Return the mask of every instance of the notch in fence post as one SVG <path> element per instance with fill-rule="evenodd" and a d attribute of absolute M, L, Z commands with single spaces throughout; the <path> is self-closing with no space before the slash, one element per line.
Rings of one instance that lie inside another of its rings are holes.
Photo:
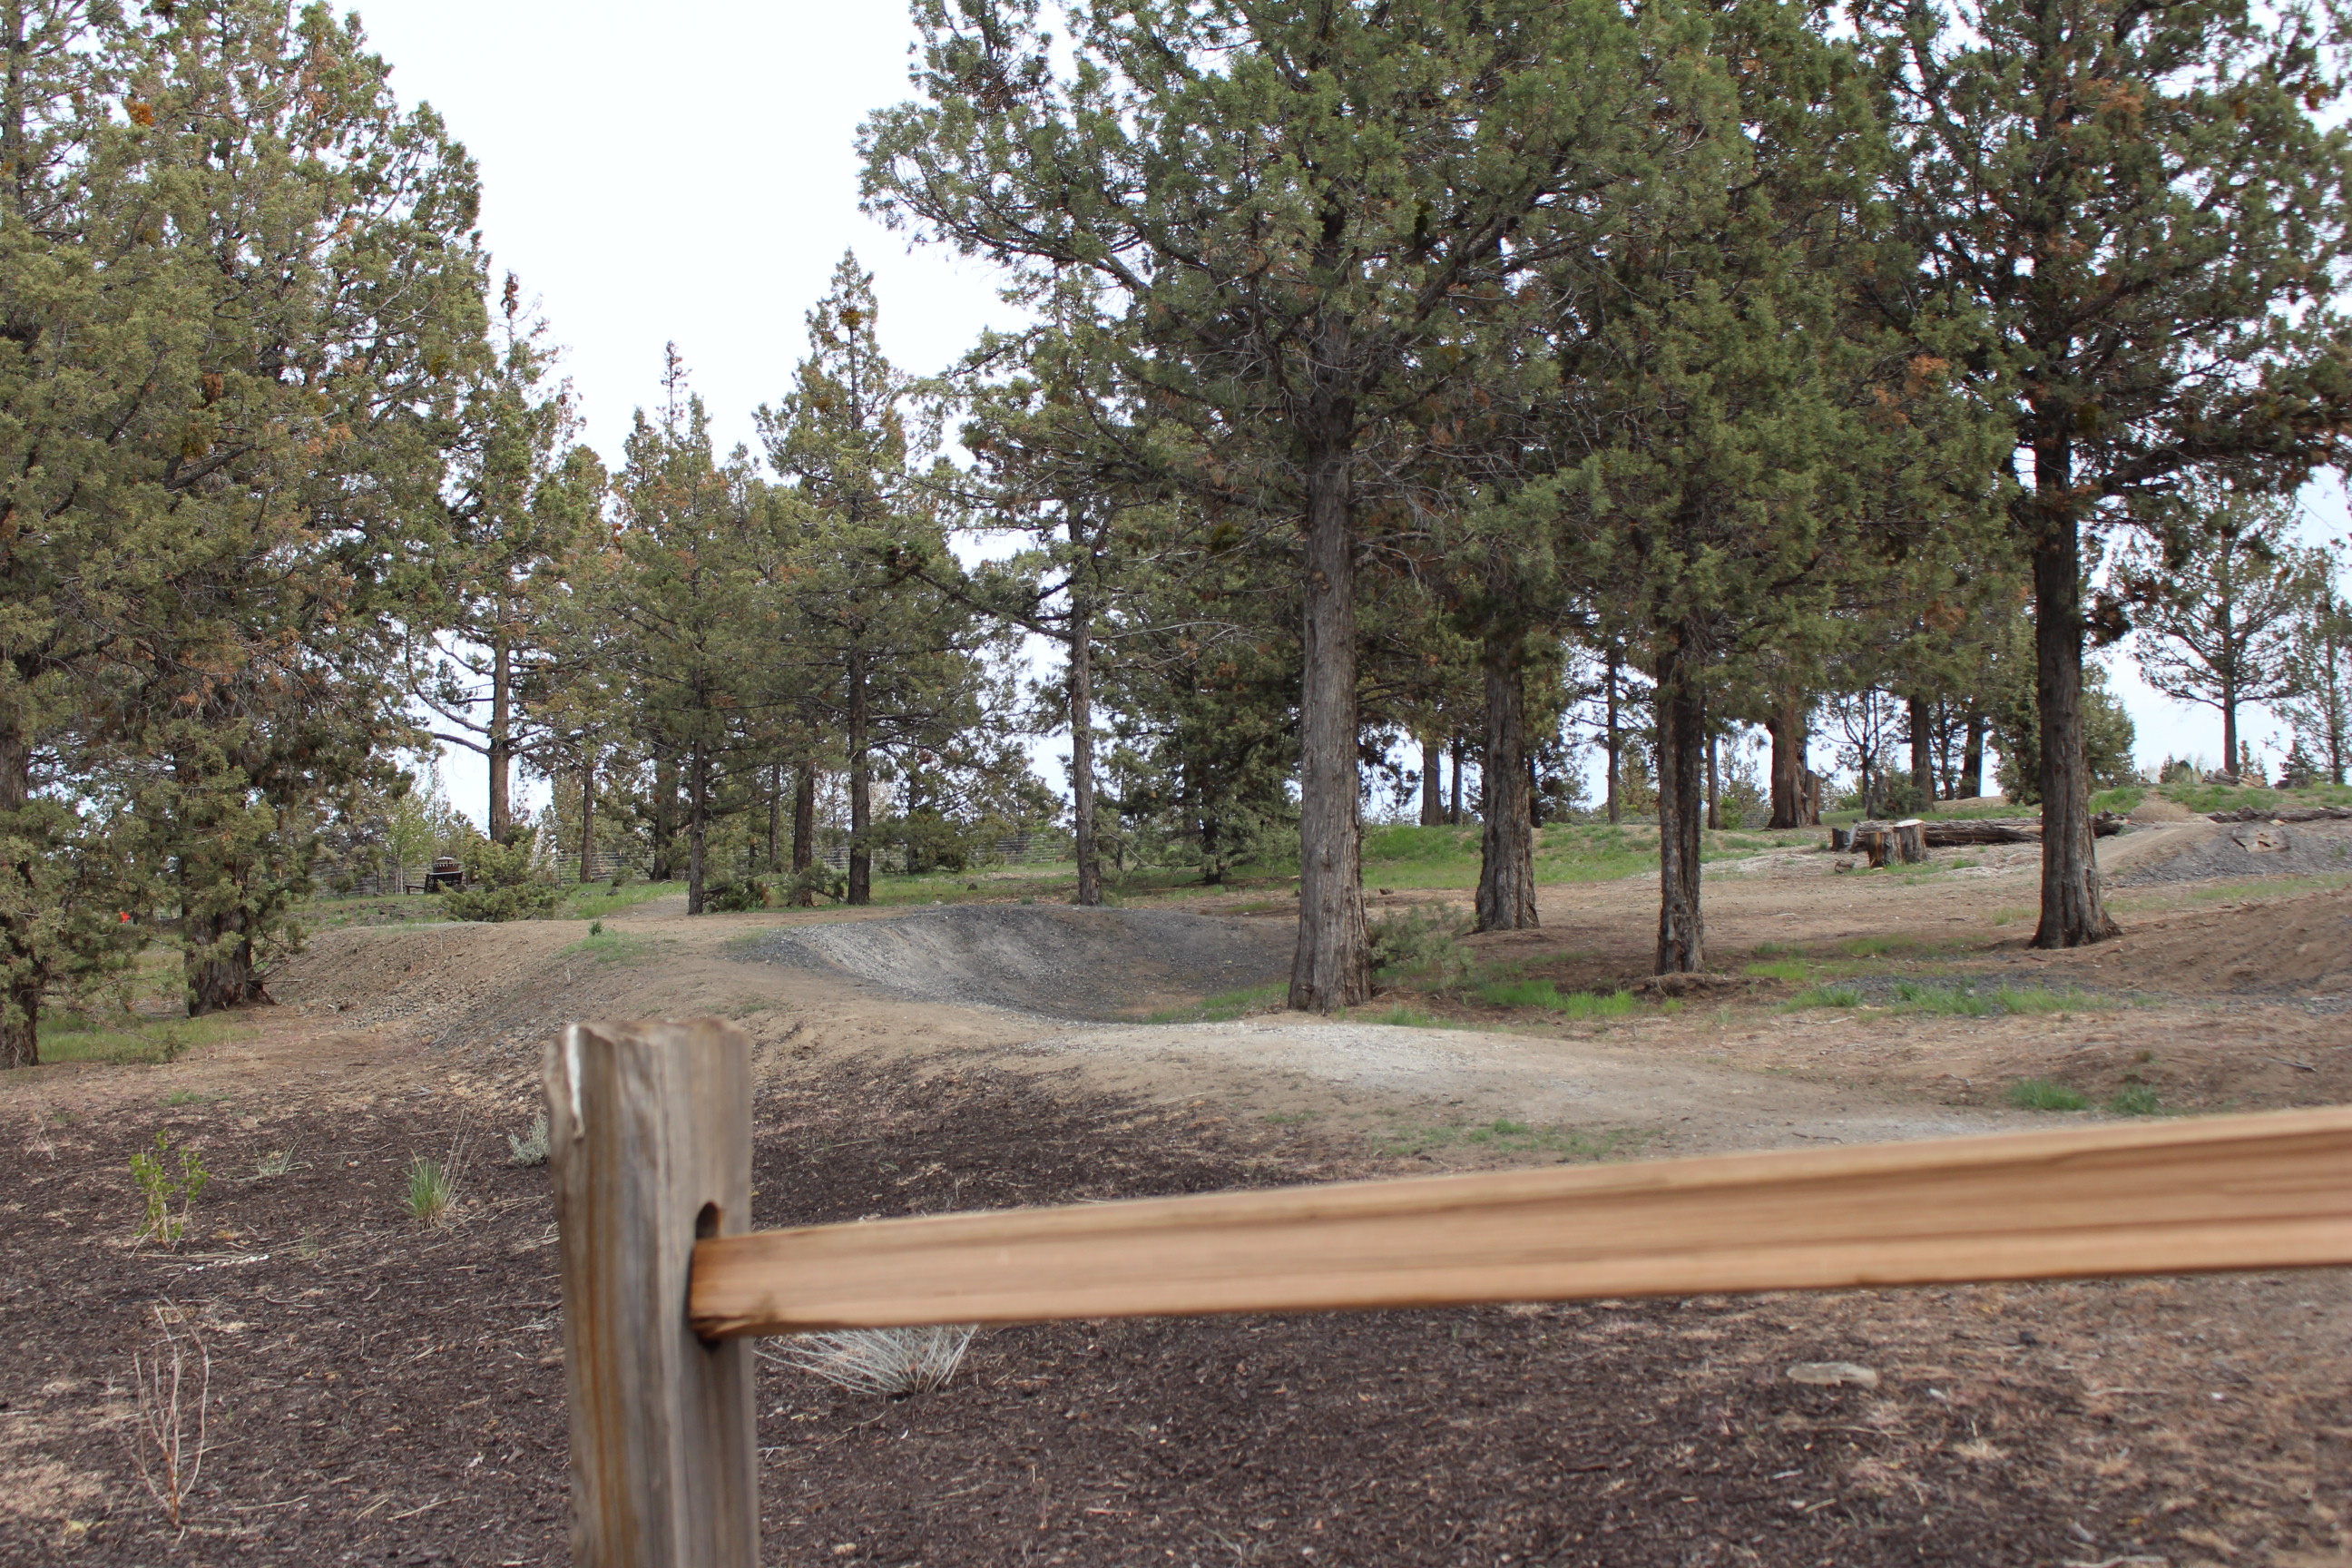
<path fill-rule="evenodd" d="M 694 1245 L 699 1237 L 742 1235 L 750 1226 L 751 1102 L 750 1043 L 739 1030 L 716 1018 L 675 1022 L 572 1024 L 548 1049 L 543 1070 L 561 1252 L 565 1360 L 572 1451 L 572 1557 L 577 1568 L 755 1568 L 758 1562 L 757 1450 L 750 1342 L 702 1342 L 688 1326 L 688 1301 Z"/>

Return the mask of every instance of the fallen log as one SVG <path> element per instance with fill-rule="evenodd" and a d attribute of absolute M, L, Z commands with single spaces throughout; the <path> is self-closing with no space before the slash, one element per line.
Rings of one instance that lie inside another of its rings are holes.
<path fill-rule="evenodd" d="M 1886 863 L 1886 854 L 1900 861 L 1904 858 L 1895 845 L 1895 836 L 1906 826 L 1917 829 L 1924 848 L 1957 848 L 2013 844 L 2039 844 L 2042 831 L 2037 819 L 1969 819 L 1898 823 L 1864 821 L 1850 830 L 1831 828 L 1830 849 L 1868 853 L 1876 836 L 1888 837 L 1884 854 L 1874 854 L 1870 863 L 1874 867 Z M 2104 812 L 2093 818 L 2095 837 L 2114 837 L 2123 831 L 2125 818 Z M 2225 820 L 2255 820 L 2251 817 L 2232 817 Z M 2352 811 L 2334 813 L 2352 817 Z"/>
<path fill-rule="evenodd" d="M 2290 824 L 2326 820 L 2352 820 L 2352 808 L 2325 806 L 2263 808 L 2249 805 L 2230 811 L 2208 814 L 2210 820 L 2223 824 L 2263 822 Z"/>

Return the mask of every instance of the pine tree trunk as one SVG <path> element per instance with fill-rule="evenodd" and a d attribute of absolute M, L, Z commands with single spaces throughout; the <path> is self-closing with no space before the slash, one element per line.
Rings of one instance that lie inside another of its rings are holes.
<path fill-rule="evenodd" d="M 36 903 L 31 895 L 36 865 L 21 858 L 5 868 L 10 897 L 0 900 L 0 974 L 5 974 L 5 998 L 0 998 L 0 1069 L 38 1064 L 38 1023 L 46 988 L 45 964 L 35 944 Z M 32 746 L 13 726 L 0 736 L 0 832 L 14 828 L 16 816 L 31 802 Z M 7 841 L 27 849 L 31 839 L 6 832 Z"/>
<path fill-rule="evenodd" d="M 0 1069 L 38 1065 L 38 1027 L 45 987 L 37 974 L 19 972 L 12 966 L 6 984 L 5 1012 L 0 1014 Z"/>
<path fill-rule="evenodd" d="M 1711 728 L 1707 731 L 1706 744 L 1706 826 L 1708 831 L 1721 831 L 1719 759 L 1719 738 Z"/>
<path fill-rule="evenodd" d="M 2105 908 L 2089 809 L 2089 786 L 2084 752 L 2083 662 L 2085 624 L 2082 610 L 2079 525 L 2064 491 L 2069 479 L 2064 452 L 2045 447 L 2037 452 L 2037 488 L 2046 500 L 2032 552 L 2036 603 L 2037 700 L 2041 727 L 2040 783 L 2043 842 L 2041 919 L 2032 942 L 2035 948 L 2070 948 L 2109 939 L 2121 933 Z"/>
<path fill-rule="evenodd" d="M 1929 704 L 1922 698 L 1914 696 L 1906 699 L 1911 780 L 1923 811 L 1936 799 L 1934 762 L 1932 749 L 1933 724 Z"/>
<path fill-rule="evenodd" d="M 664 883 L 676 879 L 675 844 L 677 816 L 677 773 L 674 758 L 666 747 L 656 746 L 651 820 L 652 836 L 651 880 Z"/>
<path fill-rule="evenodd" d="M 2234 681 L 2226 672 L 2222 678 L 2220 707 L 2223 723 L 2223 770 L 2243 773 L 2240 760 L 2240 745 L 2238 732 L 2238 705 Z"/>
<path fill-rule="evenodd" d="M 1080 907 L 1099 906 L 1103 900 L 1101 870 L 1096 838 L 1094 756 L 1091 696 L 1091 609 L 1083 591 L 1074 577 L 1070 615 L 1067 694 L 1072 742 L 1071 768 L 1075 849 L 1077 864 L 1077 882 L 1075 901 Z M 1070 523 L 1074 538 L 1079 533 L 1080 525 L 1075 514 Z"/>
<path fill-rule="evenodd" d="M 1465 812 L 1465 780 L 1467 749 L 1465 739 L 1456 734 L 1450 742 L 1449 751 L 1451 766 L 1450 804 L 1445 819 L 1447 825 L 1457 826 L 1463 824 Z"/>
<path fill-rule="evenodd" d="M 847 663 L 850 832 L 846 902 L 856 907 L 871 903 L 872 860 L 869 837 L 871 822 L 870 801 L 869 712 L 866 654 L 860 649 L 850 654 Z"/>
<path fill-rule="evenodd" d="M 784 764 L 778 761 L 772 763 L 767 838 L 766 870 L 769 875 L 774 875 L 782 869 L 782 816 L 783 791 Z"/>
<path fill-rule="evenodd" d="M 1658 668 L 1654 700 L 1661 858 L 1661 900 L 1655 968 L 1657 973 L 1693 973 L 1704 969 L 1705 955 L 1701 888 L 1701 829 L 1705 737 L 1703 700 L 1685 643 L 1678 632 L 1670 637 Z"/>
<path fill-rule="evenodd" d="M 688 849 L 687 912 L 690 917 L 704 912 L 707 842 L 709 764 L 703 746 L 698 741 L 691 750 L 688 772 Z"/>
<path fill-rule="evenodd" d="M 1783 698 L 1765 726 L 1771 740 L 1771 814 L 1767 826 L 1772 829 L 1792 829 L 1810 825 L 1805 796 L 1804 761 L 1808 739 L 1806 706 L 1801 697 Z"/>
<path fill-rule="evenodd" d="M 794 795 L 792 860 L 794 886 L 790 900 L 793 907 L 807 908 L 814 906 L 814 889 L 807 884 L 807 873 L 812 872 L 815 864 L 815 813 L 817 788 L 817 769 L 814 761 L 804 761 L 798 766 Z"/>
<path fill-rule="evenodd" d="M 1956 793 L 1958 798 L 1977 798 L 1982 795 L 1983 765 L 1986 733 L 1986 721 L 1982 714 L 1971 709 L 1968 718 L 1963 762 Z"/>
<path fill-rule="evenodd" d="M 596 769 L 593 749 L 587 752 L 582 771 L 581 844 L 578 879 L 584 884 L 595 879 L 592 868 L 594 832 L 595 782 Z"/>
<path fill-rule="evenodd" d="M 251 1002 L 265 1003 L 271 1001 L 256 973 L 254 951 L 243 910 L 218 915 L 183 916 L 184 938 L 190 953 L 184 964 L 188 1016 L 203 1016 Z M 209 951 L 201 958 L 194 954 L 199 947 Z"/>
<path fill-rule="evenodd" d="M 1304 672 L 1300 724 L 1300 921 L 1288 997 L 1292 1008 L 1327 1013 L 1370 999 L 1371 988 L 1367 925 L 1360 881 L 1354 541 L 1351 514 L 1351 456 L 1336 433 L 1352 417 L 1352 409 L 1326 410 L 1323 440 L 1308 462 L 1304 571 Z"/>
<path fill-rule="evenodd" d="M 1604 745 L 1605 752 L 1605 797 L 1607 819 L 1612 826 L 1622 823 L 1622 807 L 1621 792 L 1622 742 L 1620 713 L 1619 661 L 1613 650 L 1607 658 L 1604 678 L 1605 714 Z"/>
<path fill-rule="evenodd" d="M 1475 902 L 1476 929 L 1481 931 L 1537 927 L 1529 791 L 1528 785 L 1524 674 L 1518 637 L 1507 639 L 1488 638 L 1481 656 L 1486 709 L 1482 868 Z"/>
<path fill-rule="evenodd" d="M 1444 782 L 1444 752 L 1438 739 L 1433 734 L 1422 738 L 1423 765 L 1421 823 L 1423 826 L 1443 826 L 1445 820 L 1443 789 Z"/>
<path fill-rule="evenodd" d="M 493 637 L 490 718 L 486 750 L 488 782 L 488 837 L 501 844 L 509 842 L 512 828 L 510 785 L 512 746 L 510 730 L 511 710 L 511 651 L 505 636 Z"/>

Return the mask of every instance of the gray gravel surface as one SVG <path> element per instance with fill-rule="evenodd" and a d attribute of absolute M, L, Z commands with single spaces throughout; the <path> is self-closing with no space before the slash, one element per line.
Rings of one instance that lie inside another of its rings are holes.
<path fill-rule="evenodd" d="M 1167 910 L 981 904 L 940 907 L 895 917 L 789 929 L 763 937 L 752 951 L 772 959 L 854 977 L 896 994 L 927 1002 L 991 1007 L 1063 1019 L 1106 1021 L 1130 1019 L 1192 999 L 1272 983 L 1287 975 L 1295 932 L 1287 922 L 1228 920 Z"/>
<path fill-rule="evenodd" d="M 2186 841 L 2178 854 L 2149 857 L 2111 879 L 2116 887 L 2224 879 L 2300 876 L 2352 871 L 2352 823 L 2318 822 L 2280 826 L 2260 823 L 2221 825 L 2210 833 L 2171 829 Z"/>

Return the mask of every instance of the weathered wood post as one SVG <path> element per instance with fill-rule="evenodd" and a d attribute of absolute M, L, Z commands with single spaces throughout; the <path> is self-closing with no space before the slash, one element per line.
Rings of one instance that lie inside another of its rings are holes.
<path fill-rule="evenodd" d="M 751 1180 L 750 1043 L 740 1032 L 716 1018 L 677 1022 L 573 1024 L 548 1048 L 543 1071 L 558 1221 L 572 1453 L 572 1557 L 577 1568 L 757 1568 L 758 1495 L 751 1352 L 747 1342 L 705 1342 L 688 1324 L 688 1297 L 696 1239 L 747 1231 Z"/>

